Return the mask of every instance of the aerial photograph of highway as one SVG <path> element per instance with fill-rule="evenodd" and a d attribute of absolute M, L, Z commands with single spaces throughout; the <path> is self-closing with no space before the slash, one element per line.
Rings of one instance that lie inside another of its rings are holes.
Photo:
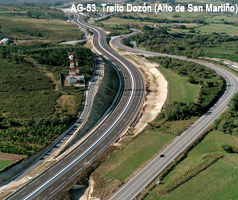
<path fill-rule="evenodd" d="M 0 0 L 0 200 L 233 200 L 238 200 L 238 0 L 78 0 Z"/>

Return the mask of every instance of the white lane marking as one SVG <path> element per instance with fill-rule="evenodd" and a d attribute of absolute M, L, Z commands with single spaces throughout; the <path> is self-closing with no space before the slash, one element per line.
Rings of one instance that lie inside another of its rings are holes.
<path fill-rule="evenodd" d="M 81 168 L 71 176 L 68 180 L 72 180 L 70 179 L 75 176 L 82 168 Z"/>
<path fill-rule="evenodd" d="M 67 182 L 65 181 L 53 191 L 49 194 L 52 194 L 57 190 L 63 185 Z"/>
<path fill-rule="evenodd" d="M 25 192 L 20 195 L 23 196 L 26 192 L 25 190 Z"/>
<path fill-rule="evenodd" d="M 39 181 L 35 184 L 37 185 L 41 182 Z"/>

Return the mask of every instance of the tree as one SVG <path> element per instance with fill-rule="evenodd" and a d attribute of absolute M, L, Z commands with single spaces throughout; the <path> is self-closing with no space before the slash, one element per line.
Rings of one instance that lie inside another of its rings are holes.
<path fill-rule="evenodd" d="M 228 105 L 229 107 L 229 112 L 235 116 L 237 115 L 238 109 L 238 93 L 236 93 L 230 101 Z"/>

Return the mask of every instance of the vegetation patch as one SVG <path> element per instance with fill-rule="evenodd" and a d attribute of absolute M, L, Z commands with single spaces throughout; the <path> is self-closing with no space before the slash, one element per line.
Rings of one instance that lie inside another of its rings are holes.
<path fill-rule="evenodd" d="M 214 122 L 214 129 L 220 131 L 224 132 L 223 133 L 235 136 L 238 136 L 238 121 L 237 117 L 238 107 L 238 93 L 236 93 L 233 97 L 229 103 L 229 107 L 228 112 L 224 113 L 221 117 Z M 224 149 L 228 149 L 226 150 L 229 151 L 236 151 L 237 147 L 229 147 L 223 146 Z M 234 149 L 232 150 L 228 150 L 229 149 Z"/>
<path fill-rule="evenodd" d="M 25 3 L 15 4 L 9 3 L 11 4 L 1 4 L 6 6 L 3 8 L 9 11 L 1 11 L 0 36 L 0 40 L 5 37 L 9 38 L 17 43 L 21 40 L 51 40 L 58 41 L 77 40 L 82 39 L 84 33 L 80 31 L 77 26 L 66 22 L 67 17 L 61 10 L 53 9 L 47 6 L 37 5 L 33 3 Z"/>
<path fill-rule="evenodd" d="M 6 160 L 0 160 L 0 171 L 11 164 L 12 164 L 12 161 Z"/>
<path fill-rule="evenodd" d="M 132 32 L 130 29 L 130 26 L 127 24 L 119 24 L 121 25 L 116 24 L 115 26 L 104 25 L 103 23 L 99 23 L 99 21 L 96 25 L 101 27 L 107 31 L 111 33 L 108 34 L 108 36 L 115 36 L 119 35 L 128 34 Z"/>
<path fill-rule="evenodd" d="M 161 187 L 155 192 L 158 194 L 163 195 L 174 189 L 183 183 L 187 181 L 199 173 L 204 170 L 211 165 L 216 161 L 221 158 L 222 158 L 222 155 L 218 154 L 209 154 L 205 158 L 204 157 L 202 161 L 191 167 L 179 175 L 175 177 Z"/>
<path fill-rule="evenodd" d="M 163 74 L 168 81 L 169 83 L 170 91 L 169 95 L 169 99 L 171 102 L 176 101 L 184 102 L 185 103 L 192 102 L 196 102 L 197 98 L 198 100 L 200 90 L 200 86 L 198 85 L 189 83 L 187 78 L 185 76 L 184 78 L 180 76 L 175 73 L 170 69 L 166 68 L 159 68 L 159 69 Z"/>
<path fill-rule="evenodd" d="M 170 141 L 174 138 L 174 136 L 161 133 L 157 132 L 152 132 L 152 131 L 148 133 L 143 133 L 136 138 L 125 146 L 125 148 L 116 154 L 103 165 L 103 166 L 107 168 L 107 170 L 102 167 L 101 167 L 95 171 L 100 173 L 102 173 L 108 176 L 108 177 L 112 177 L 121 181 L 125 180 L 128 177 L 144 163 L 154 156 L 157 153 Z"/>

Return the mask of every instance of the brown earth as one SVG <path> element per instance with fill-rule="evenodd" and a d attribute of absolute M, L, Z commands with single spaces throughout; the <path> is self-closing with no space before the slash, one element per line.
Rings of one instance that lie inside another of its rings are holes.
<path fill-rule="evenodd" d="M 17 155 L 13 154 L 0 153 L 0 160 L 8 160 L 14 162 L 19 160 L 23 158 L 24 156 Z"/>

